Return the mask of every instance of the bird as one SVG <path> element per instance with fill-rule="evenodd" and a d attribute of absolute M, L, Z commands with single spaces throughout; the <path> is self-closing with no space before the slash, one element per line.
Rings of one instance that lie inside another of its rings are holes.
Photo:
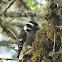
<path fill-rule="evenodd" d="M 22 59 L 26 53 L 27 55 L 30 50 L 31 52 L 32 44 L 34 40 L 33 41 L 34 36 L 39 29 L 39 24 L 38 26 L 37 22 L 33 21 L 29 21 L 29 22 L 25 24 L 25 25 L 21 31 L 19 36 L 18 45 L 18 53 L 17 57 L 18 59 Z"/>

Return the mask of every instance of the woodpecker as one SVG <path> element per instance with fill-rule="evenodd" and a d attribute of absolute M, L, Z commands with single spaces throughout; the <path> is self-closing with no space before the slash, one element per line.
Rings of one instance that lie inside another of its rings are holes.
<path fill-rule="evenodd" d="M 34 36 L 39 28 L 39 27 L 37 23 L 33 21 L 29 21 L 23 28 L 20 33 L 19 38 L 18 51 L 17 59 L 18 57 L 18 59 L 22 59 L 25 54 L 29 51 L 31 50 L 33 40 Z"/>

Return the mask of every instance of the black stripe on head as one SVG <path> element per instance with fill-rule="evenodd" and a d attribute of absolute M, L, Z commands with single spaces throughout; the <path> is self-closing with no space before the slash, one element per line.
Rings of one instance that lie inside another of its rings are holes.
<path fill-rule="evenodd" d="M 27 27 L 31 28 L 33 27 L 29 24 L 26 24 Z"/>
<path fill-rule="evenodd" d="M 28 22 L 31 23 L 35 25 L 35 27 L 39 25 L 35 22 L 31 21 Z"/>
<path fill-rule="evenodd" d="M 28 29 L 26 31 L 28 32 L 33 31 Z"/>

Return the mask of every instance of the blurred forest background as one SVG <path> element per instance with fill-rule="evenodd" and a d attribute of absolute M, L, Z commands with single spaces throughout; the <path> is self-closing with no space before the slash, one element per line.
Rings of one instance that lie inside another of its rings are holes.
<path fill-rule="evenodd" d="M 23 59 L 25 60 L 18 61 L 21 62 L 62 62 L 62 0 L 0 0 L 0 62 L 18 62 L 17 60 L 16 58 L 17 54 L 18 44 L 18 37 L 20 32 L 23 27 L 27 22 L 33 20 L 31 21 L 36 21 L 39 25 L 40 29 L 37 33 L 34 39 L 34 41 L 32 45 L 32 52 Z"/>

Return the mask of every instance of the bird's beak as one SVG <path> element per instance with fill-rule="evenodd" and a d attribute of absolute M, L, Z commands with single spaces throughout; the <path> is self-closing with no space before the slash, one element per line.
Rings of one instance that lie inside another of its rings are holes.
<path fill-rule="evenodd" d="M 35 30 L 39 30 L 40 29 L 38 25 L 35 29 Z"/>

